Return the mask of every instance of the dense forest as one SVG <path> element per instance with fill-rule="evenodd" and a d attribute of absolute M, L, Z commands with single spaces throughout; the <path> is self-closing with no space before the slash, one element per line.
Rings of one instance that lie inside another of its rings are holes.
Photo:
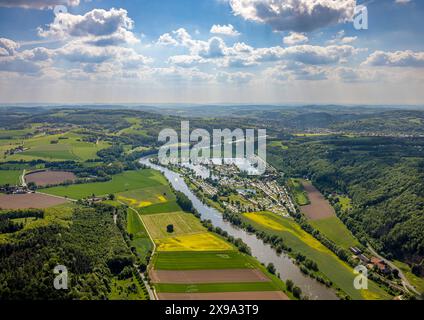
<path fill-rule="evenodd" d="M 113 221 L 112 216 L 116 209 L 106 206 L 98 206 L 94 208 L 76 208 L 72 215 L 72 223 L 69 228 L 56 224 L 49 224 L 43 227 L 24 230 L 13 234 L 9 243 L 0 245 L 0 300 L 17 299 L 55 299 L 107 299 L 111 288 L 111 278 L 120 274 L 128 266 L 132 267 L 133 257 L 128 247 L 125 243 L 122 233 Z M 53 286 L 53 282 L 56 275 L 52 270 L 58 265 L 65 265 L 68 271 L 70 290 L 56 290 Z"/>
<path fill-rule="evenodd" d="M 319 189 L 327 195 L 336 192 L 349 195 L 353 202 L 353 210 L 341 213 L 341 218 L 352 231 L 364 242 L 368 241 L 389 258 L 397 258 L 419 266 L 424 256 L 424 138 L 355 138 L 322 136 L 320 137 L 310 137 L 294 138 L 286 142 L 288 148 L 270 147 L 268 160 L 288 175 L 310 178 Z"/>

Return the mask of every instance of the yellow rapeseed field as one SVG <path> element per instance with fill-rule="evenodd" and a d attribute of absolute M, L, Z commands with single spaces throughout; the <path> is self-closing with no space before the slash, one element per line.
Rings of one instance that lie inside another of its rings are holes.
<path fill-rule="evenodd" d="M 128 198 L 123 196 L 118 196 L 118 200 L 122 201 L 126 203 L 132 207 L 137 207 L 141 208 L 142 207 L 146 207 L 151 205 L 154 203 L 147 201 L 140 201 L 132 198 Z"/>
<path fill-rule="evenodd" d="M 157 248 L 158 251 L 222 251 L 235 250 L 231 245 L 212 233 L 205 232 L 203 233 L 192 234 L 184 235 L 156 240 Z"/>
<path fill-rule="evenodd" d="M 244 215 L 249 219 L 266 227 L 279 231 L 288 230 L 279 223 L 275 221 L 263 214 L 259 213 L 251 212 L 253 213 L 245 213 Z"/>

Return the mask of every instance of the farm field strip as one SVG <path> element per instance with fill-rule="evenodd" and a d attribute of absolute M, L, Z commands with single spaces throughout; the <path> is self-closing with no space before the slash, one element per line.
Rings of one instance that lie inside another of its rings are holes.
<path fill-rule="evenodd" d="M 45 170 L 41 171 L 32 172 L 28 173 L 24 176 L 27 183 L 34 182 L 37 186 L 41 186 L 41 187 L 49 185 L 59 184 L 68 181 L 75 181 L 77 178 L 75 174 L 71 172 L 61 171 L 50 171 Z"/>
<path fill-rule="evenodd" d="M 234 282 L 232 283 L 208 283 L 186 284 L 178 284 L 158 283 L 155 285 L 158 293 L 162 292 L 177 293 L 197 293 L 220 292 L 240 292 L 269 291 L 278 291 L 279 289 L 274 283 L 270 282 L 258 282 L 244 283 L 246 282 L 238 283 Z"/>
<path fill-rule="evenodd" d="M 354 299 L 366 299 L 366 296 L 354 288 L 353 283 L 355 276 L 351 267 L 341 260 L 332 252 L 311 235 L 302 229 L 298 224 L 291 220 L 276 215 L 269 212 L 261 212 L 259 213 L 243 215 L 242 219 L 251 224 L 258 230 L 264 231 L 272 235 L 281 236 L 285 243 L 296 252 L 300 253 L 311 259 L 317 263 L 320 271 L 335 283 L 339 287 Z M 369 292 L 373 294 L 378 299 L 390 299 L 390 296 L 373 282 L 369 280 Z"/>
<path fill-rule="evenodd" d="M 131 190 L 131 191 L 120 193 L 119 195 L 126 199 L 130 199 L 134 201 L 141 201 L 150 202 L 153 204 L 157 203 L 161 203 L 172 200 L 175 200 L 175 196 L 173 196 L 172 192 L 169 187 L 170 186 L 164 185 L 159 185 L 154 187 L 146 187 L 142 189 Z M 134 204 L 137 205 L 137 203 Z"/>
<path fill-rule="evenodd" d="M 156 239 L 157 249 L 159 252 L 164 251 L 224 251 L 235 250 L 233 246 L 224 240 L 217 236 L 205 230 L 203 233 L 190 234 L 182 235 L 161 239 Z"/>
<path fill-rule="evenodd" d="M 334 209 L 327 199 L 321 194 L 319 190 L 314 187 L 311 182 L 302 180 L 301 183 L 310 200 L 310 205 L 301 206 L 301 210 L 309 220 L 310 224 L 333 242 L 347 250 L 351 247 L 359 245 L 359 242 L 336 215 Z M 341 205 L 348 206 L 350 205 L 350 199 L 345 197 L 341 197 Z"/>
<path fill-rule="evenodd" d="M 42 209 L 51 207 L 66 203 L 68 201 L 62 198 L 38 193 L 30 193 L 26 194 L 0 195 L 0 208 L 5 209 Z"/>
<path fill-rule="evenodd" d="M 182 284 L 205 283 L 237 283 L 268 282 L 272 281 L 267 277 L 259 269 L 213 269 L 205 270 L 153 270 L 151 273 L 151 278 L 154 283 L 166 283 L 170 284 L 173 283 Z"/>
<path fill-rule="evenodd" d="M 141 208 L 138 209 L 138 212 L 143 215 L 147 215 L 165 213 L 170 213 L 180 211 L 181 209 L 180 207 L 175 200 L 174 200 L 163 203 L 161 203 L 153 204 L 149 206 Z"/>
<path fill-rule="evenodd" d="M 156 270 L 195 270 L 210 269 L 212 265 L 216 269 L 229 269 L 233 268 L 238 269 L 255 268 L 255 265 L 244 255 L 236 251 L 214 252 L 215 251 L 199 252 L 194 252 L 185 251 L 181 252 L 158 252 L 155 257 L 154 265 Z"/>
<path fill-rule="evenodd" d="M 250 292 L 221 292 L 199 293 L 158 293 L 159 300 L 243 300 L 247 301 L 264 300 L 289 300 L 286 294 L 281 291 L 258 291 Z"/>
<path fill-rule="evenodd" d="M 173 213 L 169 213 L 146 215 L 143 216 L 143 220 L 149 230 L 154 240 L 171 237 L 187 234 L 201 233 L 205 231 L 204 227 L 201 224 L 196 217 L 189 213 L 179 212 L 175 212 Z M 173 225 L 173 232 L 169 233 L 165 230 L 168 225 Z"/>
<path fill-rule="evenodd" d="M 319 191 L 319 190 L 314 187 L 309 181 L 302 180 L 301 182 L 304 189 L 310 202 L 310 204 L 305 205 L 301 207 L 301 212 L 305 214 L 308 218 L 312 220 L 316 220 L 323 219 L 336 216 L 334 209 L 331 205 Z"/>

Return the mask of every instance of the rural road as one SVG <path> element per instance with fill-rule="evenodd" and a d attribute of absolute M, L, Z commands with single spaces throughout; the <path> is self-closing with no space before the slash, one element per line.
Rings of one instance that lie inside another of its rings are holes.
<path fill-rule="evenodd" d="M 24 168 L 22 175 L 20 177 L 21 186 L 23 187 L 27 187 L 27 185 L 25 179 L 26 171 Z"/>
<path fill-rule="evenodd" d="M 403 286 L 407 291 L 413 291 L 414 293 L 419 295 L 420 294 L 415 288 L 408 280 L 402 271 L 390 261 L 386 259 L 380 255 L 368 244 L 368 248 L 373 255 L 382 260 L 393 269 L 394 269 L 398 270 L 399 274 L 400 279 L 401 278 Z"/>

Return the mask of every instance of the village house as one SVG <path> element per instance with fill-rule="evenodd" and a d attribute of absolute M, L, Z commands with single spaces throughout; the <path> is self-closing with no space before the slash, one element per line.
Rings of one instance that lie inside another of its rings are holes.
<path fill-rule="evenodd" d="M 391 271 L 390 267 L 382 260 L 376 257 L 372 257 L 371 260 L 372 265 L 376 267 L 378 271 L 384 274 L 390 273 Z"/>

